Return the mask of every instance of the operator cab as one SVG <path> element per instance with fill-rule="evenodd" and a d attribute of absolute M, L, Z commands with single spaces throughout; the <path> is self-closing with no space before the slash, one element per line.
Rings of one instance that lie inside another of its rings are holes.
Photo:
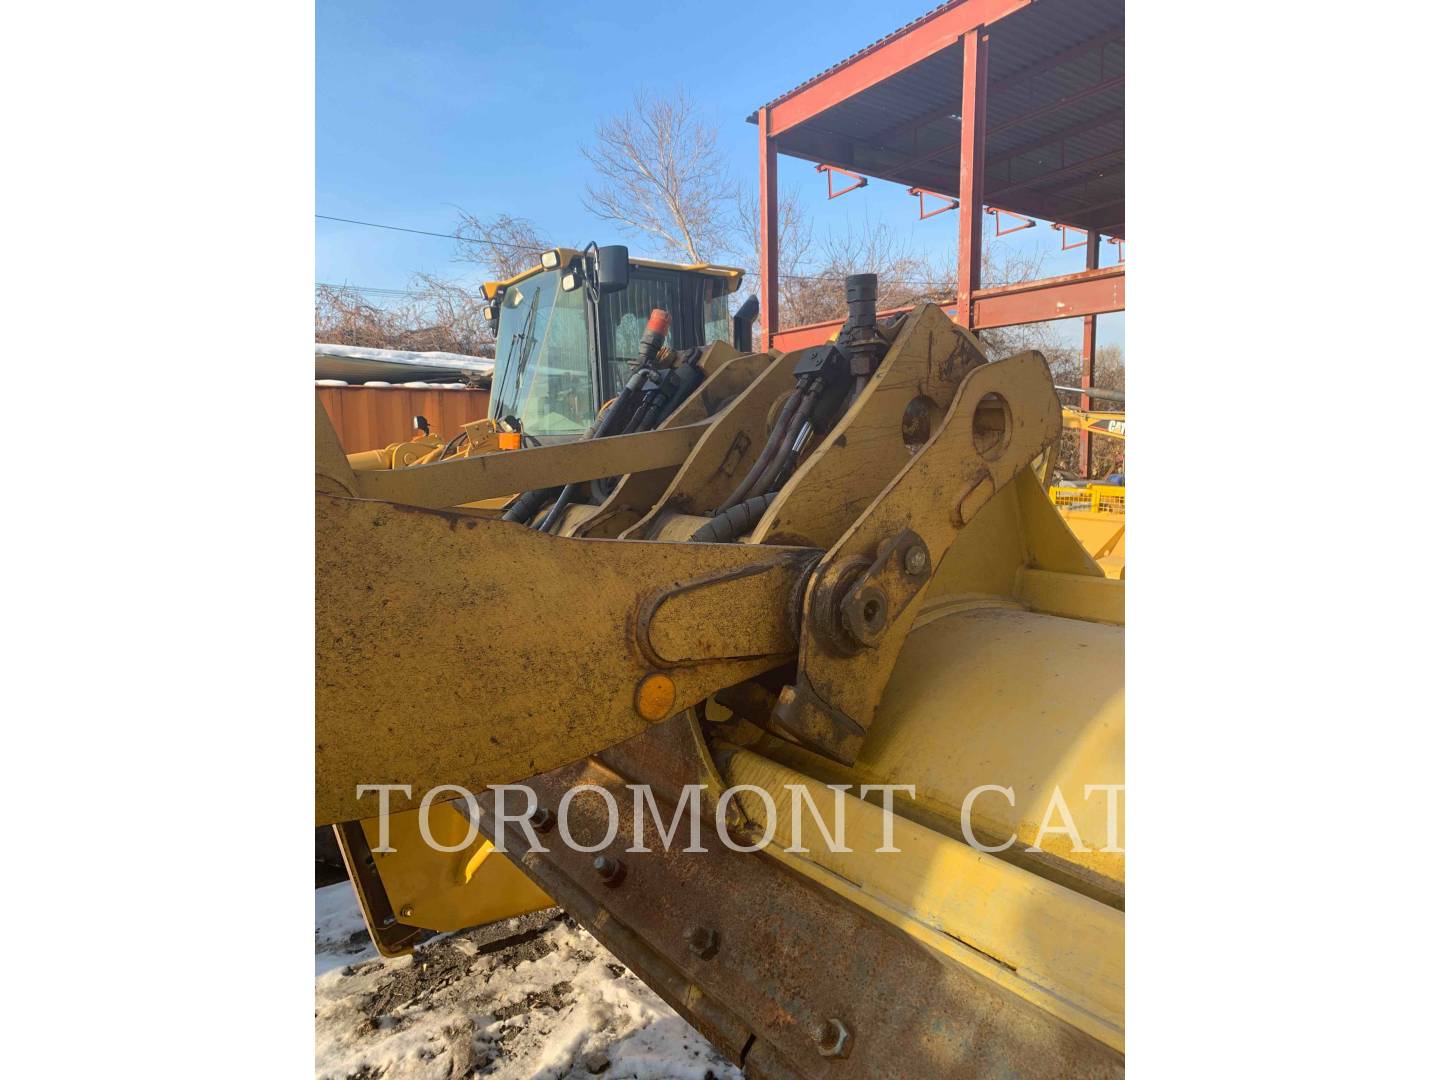
<path fill-rule="evenodd" d="M 518 417 L 526 434 L 546 443 L 579 438 L 590 426 L 604 403 L 617 395 L 631 374 L 651 310 L 661 307 L 672 315 L 666 346 L 678 350 L 722 340 L 748 351 L 749 341 L 735 342 L 728 297 L 740 287 L 743 270 L 707 264 L 677 265 L 630 258 L 624 245 L 599 247 L 592 243 L 583 251 L 561 248 L 545 252 L 539 265 L 506 281 L 485 283 L 486 313 L 496 337 L 496 359 L 489 410 L 491 420 Z"/>

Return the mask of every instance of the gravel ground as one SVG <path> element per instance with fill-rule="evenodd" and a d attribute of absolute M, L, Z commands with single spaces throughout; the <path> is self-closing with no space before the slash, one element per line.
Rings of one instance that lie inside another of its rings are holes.
<path fill-rule="evenodd" d="M 316 890 L 316 1073 L 318 1078 L 449 1080 L 466 1076 L 507 1080 L 586 1080 L 598 1074 L 610 1080 L 741 1080 L 741 1073 L 594 939 L 557 909 L 429 940 L 408 958 L 380 960 L 370 942 L 348 881 Z"/>

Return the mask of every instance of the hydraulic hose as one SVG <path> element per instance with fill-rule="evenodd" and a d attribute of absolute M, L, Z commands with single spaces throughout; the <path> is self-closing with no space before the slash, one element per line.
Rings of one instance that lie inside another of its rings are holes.
<path fill-rule="evenodd" d="M 463 429 L 445 445 L 436 461 L 443 461 L 447 454 L 457 447 L 462 438 L 467 438 L 467 434 Z"/>
<path fill-rule="evenodd" d="M 511 506 L 502 516 L 502 520 L 510 522 L 528 523 L 533 516 L 549 501 L 560 493 L 561 489 L 558 485 L 550 488 L 538 489 L 521 494 Z"/>
<path fill-rule="evenodd" d="M 750 531 L 775 499 L 777 494 L 773 492 L 747 499 L 722 513 L 718 513 L 694 532 L 690 538 L 690 542 L 710 543 L 724 543 L 732 541 Z"/>
<path fill-rule="evenodd" d="M 787 469 L 798 455 L 800 446 L 798 437 L 814 409 L 822 385 L 817 379 L 807 387 L 786 431 L 782 444 L 790 443 L 789 448 L 777 453 L 752 490 L 751 495 L 766 495 L 776 486 L 776 482 L 782 471 Z"/>
<path fill-rule="evenodd" d="M 797 387 L 789 393 L 766 442 L 755 462 L 742 480 L 714 513 L 718 515 L 741 503 L 764 471 L 783 442 L 785 432 L 802 396 L 801 388 Z"/>

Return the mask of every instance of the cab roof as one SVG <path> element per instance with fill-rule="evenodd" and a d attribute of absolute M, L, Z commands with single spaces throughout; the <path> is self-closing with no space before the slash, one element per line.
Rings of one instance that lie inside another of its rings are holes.
<path fill-rule="evenodd" d="M 707 263 L 681 264 L 632 257 L 628 263 L 633 267 L 645 267 L 703 274 L 725 280 L 727 293 L 734 293 L 739 287 L 745 271 L 739 268 Z M 498 289 L 508 287 L 536 273 L 544 271 L 544 266 L 537 264 L 503 280 L 485 282 L 483 286 L 484 296 L 492 300 Z M 562 247 L 553 249 L 559 256 L 558 262 L 561 267 L 569 265 L 575 258 L 582 254 L 580 250 Z"/>

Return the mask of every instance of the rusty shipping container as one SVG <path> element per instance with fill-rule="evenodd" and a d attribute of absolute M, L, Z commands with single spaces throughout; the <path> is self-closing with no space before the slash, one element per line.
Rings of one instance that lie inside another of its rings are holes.
<path fill-rule="evenodd" d="M 391 443 L 408 440 L 413 432 L 413 416 L 422 415 L 429 421 L 431 431 L 448 439 L 460 431 L 461 425 L 487 416 L 490 392 L 483 388 L 440 386 L 422 388 L 409 386 L 316 385 L 316 394 L 331 420 L 347 453 L 381 448 Z"/>

